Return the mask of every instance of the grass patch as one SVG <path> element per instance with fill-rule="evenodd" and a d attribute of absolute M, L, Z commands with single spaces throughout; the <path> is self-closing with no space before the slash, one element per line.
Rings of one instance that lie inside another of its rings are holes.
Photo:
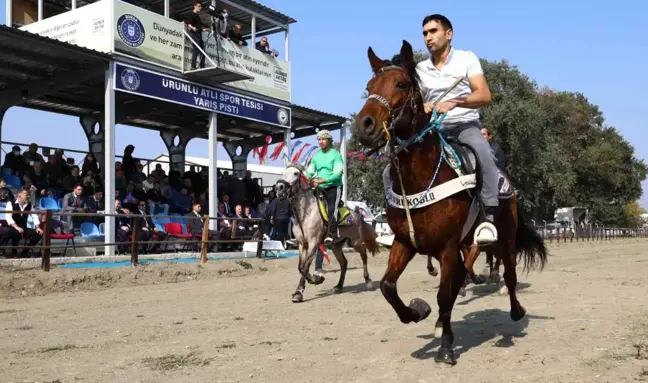
<path fill-rule="evenodd" d="M 201 356 L 197 353 L 193 351 L 185 355 L 171 354 L 159 357 L 148 357 L 142 359 L 142 364 L 153 370 L 166 371 L 171 371 L 193 366 L 200 367 L 208 365 L 215 359 Z"/>

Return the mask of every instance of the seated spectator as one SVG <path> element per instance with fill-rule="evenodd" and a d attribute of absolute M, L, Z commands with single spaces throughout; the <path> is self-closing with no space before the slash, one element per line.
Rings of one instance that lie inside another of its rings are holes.
<path fill-rule="evenodd" d="M 38 148 L 38 144 L 33 143 L 29 145 L 28 151 L 25 152 L 22 156 L 24 161 L 25 167 L 25 168 L 35 166 L 33 165 L 37 162 L 44 162 L 44 157 L 43 159 L 42 155 L 37 152 Z"/>
<path fill-rule="evenodd" d="M 252 210 L 250 206 L 245 206 L 244 209 L 244 213 L 243 215 L 247 218 L 256 218 L 256 216 Z M 254 222 L 250 222 L 248 226 L 252 229 L 253 232 L 257 230 L 259 227 L 258 223 Z"/>
<path fill-rule="evenodd" d="M 86 200 L 87 210 L 88 213 L 103 214 L 105 210 L 105 203 L 103 199 L 103 191 L 100 189 L 95 189 L 94 193 Z M 96 216 L 91 218 L 91 221 L 98 225 L 106 220 L 103 216 Z"/>
<path fill-rule="evenodd" d="M 128 237 L 132 233 L 131 228 L 131 224 L 130 211 L 127 209 L 123 209 L 120 200 L 115 200 L 115 211 L 117 215 L 115 218 L 115 224 L 116 242 L 120 244 L 117 247 L 117 254 L 130 253 L 128 251 L 130 242 Z"/>
<path fill-rule="evenodd" d="M 243 36 L 241 32 L 241 25 L 239 24 L 235 24 L 229 32 L 228 36 L 231 41 L 239 46 L 246 46 L 248 45 Z"/>
<path fill-rule="evenodd" d="M 162 168 L 162 165 L 158 163 L 157 165 L 156 163 L 155 169 L 150 173 L 156 178 L 154 179 L 160 180 L 166 177 L 166 173 L 165 172 Z"/>
<path fill-rule="evenodd" d="M 193 204 L 192 212 L 187 215 L 187 224 L 190 229 L 189 235 L 191 234 L 202 237 L 203 227 L 204 223 L 204 219 L 201 213 L 201 206 L 198 202 Z M 212 230 L 208 230 L 208 235 L 211 240 L 219 237 L 219 231 Z M 213 251 L 214 246 L 210 243 L 208 251 Z"/>
<path fill-rule="evenodd" d="M 21 154 L 21 149 L 18 145 L 12 147 L 12 152 L 5 155 L 5 159 L 4 163 L 2 167 L 10 169 L 12 174 L 17 175 L 21 174 L 25 168 L 25 162 Z"/>
<path fill-rule="evenodd" d="M 274 58 L 278 57 L 279 53 L 275 50 L 271 50 L 267 37 L 263 36 L 260 40 L 260 41 L 256 43 L 256 49 L 264 53 L 269 55 L 273 58 Z"/>
<path fill-rule="evenodd" d="M 249 221 L 245 221 L 248 217 L 243 214 L 242 205 L 236 205 L 234 214 L 232 218 L 244 219 L 242 220 L 233 219 L 236 230 L 236 237 L 250 237 L 253 231 Z"/>
<path fill-rule="evenodd" d="M 190 195 L 189 196 L 187 187 L 182 187 L 179 194 L 175 193 L 173 200 L 174 206 L 169 210 L 175 213 L 186 214 L 192 211 L 192 206 L 193 202 Z"/>
<path fill-rule="evenodd" d="M 96 185 L 92 175 L 87 175 L 83 177 L 82 187 L 83 186 L 83 194 L 86 198 L 93 195 L 96 188 Z"/>
<path fill-rule="evenodd" d="M 6 220 L 4 211 L 8 211 L 12 210 L 12 204 L 15 200 L 14 196 L 8 188 L 4 187 L 4 180 L 0 178 L 0 213 L 0 237 L 0 256 L 7 256 L 6 249 L 2 248 L 9 243 L 16 236 L 20 235 L 10 227 Z"/>
<path fill-rule="evenodd" d="M 217 212 L 216 218 L 220 218 L 217 221 L 217 229 L 219 232 L 219 238 L 225 240 L 230 239 L 232 230 L 232 224 L 230 220 L 224 218 L 228 217 L 224 212 L 224 206 L 222 203 L 218 203 Z M 227 248 L 231 249 L 231 244 L 224 244 L 223 248 Z"/>
<path fill-rule="evenodd" d="M 40 221 L 37 214 L 28 214 L 14 213 L 16 214 L 5 213 L 4 219 L 9 227 L 14 231 L 11 236 L 11 240 L 12 246 L 18 246 L 22 237 L 28 241 L 28 246 L 22 252 L 21 256 L 27 256 L 30 249 L 40 241 L 43 232 L 40 226 Z M 32 211 L 32 206 L 30 202 L 29 191 L 25 189 L 21 189 L 18 193 L 15 203 L 7 202 L 5 209 L 9 211 L 15 210 L 17 211 L 28 212 Z M 12 254 L 14 257 L 17 253 L 17 249 L 12 249 Z"/>
<path fill-rule="evenodd" d="M 48 162 L 43 165 L 44 171 L 47 176 L 49 187 L 53 188 L 59 191 L 63 189 L 63 180 L 65 175 L 63 169 L 60 165 L 58 161 L 58 157 L 54 155 L 50 155 L 48 158 Z"/>
<path fill-rule="evenodd" d="M 25 186 L 29 185 L 33 185 L 34 189 L 30 187 L 30 192 L 33 192 L 31 196 L 32 200 L 37 200 L 35 199 L 46 195 L 47 190 L 49 186 L 48 177 L 43 169 L 43 165 L 41 161 L 36 161 L 31 168 L 28 169 L 24 178 L 25 182 Z"/>
<path fill-rule="evenodd" d="M 169 214 L 169 206 L 168 201 L 162 194 L 161 188 L 159 182 L 154 182 L 153 187 L 146 192 L 146 200 L 148 204 L 148 214 L 153 215 L 161 213 L 165 216 Z"/>
<path fill-rule="evenodd" d="M 11 190 L 7 186 L 6 180 L 4 178 L 0 177 L 0 201 L 1 201 L 5 198 L 9 201 L 15 201 L 14 196 Z"/>
<path fill-rule="evenodd" d="M 137 206 L 137 202 L 138 200 L 135 193 L 135 187 L 133 183 L 129 182 L 126 187 L 126 189 L 124 194 L 124 198 L 122 199 L 124 206 L 130 210 L 136 210 Z"/>
<path fill-rule="evenodd" d="M 166 238 L 166 234 L 158 229 L 155 225 L 151 217 L 147 216 L 146 209 L 147 209 L 147 205 L 146 201 L 139 201 L 137 213 L 142 216 L 142 220 L 140 223 L 140 232 L 138 235 L 138 241 L 144 241 L 142 242 L 152 241 L 159 242 L 154 244 L 143 245 L 139 248 L 145 253 L 151 251 L 159 251 L 160 243 Z M 154 235 L 157 238 L 153 238 Z"/>
<path fill-rule="evenodd" d="M 115 172 L 115 185 L 116 189 L 120 190 L 124 190 L 127 188 L 128 182 L 124 174 L 123 170 L 119 169 L 118 168 Z"/>
<path fill-rule="evenodd" d="M 88 207 L 85 199 L 83 196 L 83 185 L 77 185 L 72 192 L 67 194 L 63 197 L 62 208 L 62 212 L 73 213 L 84 213 L 88 211 Z M 68 232 L 73 232 L 75 228 L 80 226 L 80 223 L 86 221 L 87 217 L 79 216 L 63 216 L 62 220 L 66 222 L 68 227 Z"/>
<path fill-rule="evenodd" d="M 63 180 L 63 185 L 61 191 L 62 194 L 66 194 L 72 192 L 76 185 L 80 185 L 83 181 L 83 177 L 81 177 L 79 167 L 77 166 L 72 166 L 70 169 L 70 175 L 66 176 Z"/>
<path fill-rule="evenodd" d="M 83 161 L 82 172 L 85 176 L 90 171 L 92 171 L 94 175 L 99 175 L 99 165 L 93 153 L 88 153 Z"/>
<path fill-rule="evenodd" d="M 221 204 L 223 205 L 223 214 L 228 217 L 230 217 L 232 214 L 232 209 L 230 204 L 229 195 L 225 193 L 222 196 L 222 200 Z"/>
<path fill-rule="evenodd" d="M 152 189 L 155 182 L 155 178 L 151 173 L 147 178 L 147 179 L 142 182 L 143 188 L 145 192 L 147 192 L 151 189 Z"/>

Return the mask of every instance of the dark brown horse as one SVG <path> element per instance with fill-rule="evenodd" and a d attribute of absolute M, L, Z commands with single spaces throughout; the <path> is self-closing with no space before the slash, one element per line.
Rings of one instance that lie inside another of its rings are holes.
<path fill-rule="evenodd" d="M 441 277 L 437 298 L 439 313 L 435 328 L 435 336 L 441 337 L 441 345 L 435 361 L 456 364 L 453 348 L 454 337 L 451 327 L 451 311 L 467 274 L 477 283 L 472 265 L 482 249 L 472 244 L 474 230 L 479 219 L 469 225 L 467 233 L 464 227 L 477 195 L 474 188 L 438 198 L 426 206 L 407 210 L 408 198 L 401 200 L 405 209 L 389 205 L 386 211 L 389 225 L 395 236 L 387 268 L 380 285 L 382 293 L 403 323 L 418 322 L 426 318 L 431 312 L 431 307 L 423 300 L 415 297 L 407 307 L 397 294 L 397 281 L 416 253 L 434 256 L 440 263 Z M 431 119 L 431 114 L 425 114 L 420 90 L 418 86 L 412 47 L 404 40 L 397 63 L 379 59 L 369 47 L 368 58 L 374 75 L 367 85 L 369 97 L 357 116 L 355 133 L 363 145 L 375 149 L 387 144 L 390 148 L 387 152 L 392 161 L 389 171 L 389 179 L 393 180 L 392 195 L 410 195 L 422 192 L 458 178 L 456 171 L 441 158 L 442 150 L 440 136 L 434 129 L 404 149 L 401 144 L 419 135 Z M 542 239 L 524 221 L 516 196 L 500 201 L 500 210 L 495 222 L 499 235 L 498 241 L 489 247 L 501 258 L 505 268 L 504 277 L 510 298 L 510 317 L 515 321 L 522 319 L 526 313 L 516 295 L 518 253 L 523 257 L 525 269 L 532 269 L 538 264 L 543 268 L 547 259 L 547 252 Z"/>

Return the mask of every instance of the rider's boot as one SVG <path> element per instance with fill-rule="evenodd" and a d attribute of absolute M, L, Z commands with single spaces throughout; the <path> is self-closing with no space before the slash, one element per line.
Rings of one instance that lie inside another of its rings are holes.
<path fill-rule="evenodd" d="M 338 237 L 337 232 L 337 223 L 335 219 L 331 219 L 329 224 L 328 233 L 325 239 L 324 240 L 324 245 L 330 245 Z"/>
<path fill-rule="evenodd" d="M 482 246 L 491 244 L 497 242 L 498 236 L 497 230 L 495 226 L 495 217 L 497 213 L 498 207 L 490 207 L 488 206 L 484 208 L 485 214 L 485 220 L 476 228 L 474 236 L 474 241 L 478 246 Z"/>

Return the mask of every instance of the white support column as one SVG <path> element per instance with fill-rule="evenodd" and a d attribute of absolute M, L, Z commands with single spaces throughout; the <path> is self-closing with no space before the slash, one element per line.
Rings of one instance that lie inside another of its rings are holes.
<path fill-rule="evenodd" d="M 290 60 L 289 51 L 289 28 L 290 27 L 286 26 L 285 33 L 285 52 L 284 56 L 286 61 L 288 61 Z"/>
<path fill-rule="evenodd" d="M 340 149 L 344 164 L 343 169 L 343 190 L 342 199 L 345 203 L 347 202 L 348 188 L 348 161 L 347 154 L 348 151 L 346 135 L 346 126 L 343 126 L 340 130 L 340 135 L 341 145 Z"/>
<path fill-rule="evenodd" d="M 283 147 L 284 156 L 283 154 L 284 160 L 284 166 L 288 166 L 290 162 L 291 158 L 290 157 L 292 145 L 291 140 L 291 130 L 292 129 L 288 128 L 284 130 L 284 149 Z"/>
<path fill-rule="evenodd" d="M 104 136 L 105 142 L 103 171 L 105 179 L 104 184 L 105 212 L 109 214 L 115 214 L 115 137 L 116 133 L 115 124 L 115 97 L 113 84 L 114 78 L 114 66 L 112 61 L 105 73 L 104 124 Z M 105 243 L 115 243 L 115 216 L 105 216 Z M 105 255 L 114 255 L 115 251 L 115 246 L 105 246 Z"/>
<path fill-rule="evenodd" d="M 75 0 L 71 0 L 71 9 L 73 10 L 77 8 L 77 1 Z"/>
<path fill-rule="evenodd" d="M 217 113 L 211 113 L 209 120 L 208 143 L 209 165 L 208 195 L 209 201 L 209 217 L 216 217 L 218 209 L 217 178 L 217 147 L 218 143 L 217 134 Z M 217 220 L 210 220 L 209 226 L 211 230 L 216 230 Z"/>
<path fill-rule="evenodd" d="M 5 10 L 5 25 L 11 27 L 12 25 L 12 6 L 13 0 L 5 0 L 6 5 Z"/>
<path fill-rule="evenodd" d="M 43 0 L 38 0 L 37 10 L 38 14 L 38 21 L 44 20 L 43 19 L 43 10 L 44 6 L 43 4 Z"/>
<path fill-rule="evenodd" d="M 252 15 L 251 24 L 251 42 L 250 46 L 253 47 L 255 46 L 256 42 L 256 16 L 254 15 Z M 6 0 L 8 1 L 10 0 Z"/>
<path fill-rule="evenodd" d="M 170 17 L 170 0 L 164 0 L 164 16 L 168 18 Z"/>

